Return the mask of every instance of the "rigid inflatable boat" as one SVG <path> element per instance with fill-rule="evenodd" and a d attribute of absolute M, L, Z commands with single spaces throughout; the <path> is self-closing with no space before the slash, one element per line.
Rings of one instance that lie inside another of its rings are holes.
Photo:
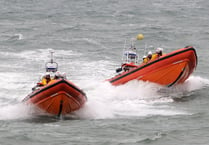
<path fill-rule="evenodd" d="M 127 82 L 135 79 L 145 81 L 147 81 L 170 87 L 171 86 L 182 83 L 190 76 L 196 67 L 197 65 L 197 57 L 195 49 L 191 46 L 187 46 L 187 47 L 176 50 L 167 54 L 164 54 L 155 59 L 149 61 L 145 63 L 136 64 L 138 63 L 138 57 L 136 52 L 136 48 L 131 47 L 131 50 L 129 49 L 125 51 L 124 50 L 125 62 L 115 71 L 119 73 L 118 74 L 112 78 L 107 80 L 113 85 L 119 85 L 127 83 Z"/>
<path fill-rule="evenodd" d="M 53 74 L 55 76 L 53 77 L 57 79 L 52 79 L 48 84 L 44 85 L 40 83 L 36 83 L 38 84 L 33 88 L 33 92 L 23 99 L 23 101 L 27 104 L 32 104 L 36 106 L 46 113 L 59 116 L 69 114 L 81 108 L 87 100 L 86 94 L 78 87 L 70 81 L 64 76 L 59 73 L 57 73 L 58 64 L 51 59 L 51 62 L 46 63 L 46 72 L 50 74 L 52 78 Z"/>

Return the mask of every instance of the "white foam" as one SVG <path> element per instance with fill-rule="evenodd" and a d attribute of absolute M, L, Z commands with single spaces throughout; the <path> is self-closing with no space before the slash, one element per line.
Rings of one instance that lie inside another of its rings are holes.
<path fill-rule="evenodd" d="M 15 38 L 16 36 L 18 40 L 20 40 L 24 39 L 23 34 L 19 33 L 18 33 L 14 35 Z"/>
<path fill-rule="evenodd" d="M 124 116 L 135 116 L 160 115 L 166 115 L 183 114 L 186 112 L 179 110 L 170 110 L 169 106 L 162 108 L 161 104 L 169 103 L 173 101 L 172 98 L 163 98 L 158 94 L 158 90 L 162 87 L 155 84 L 139 81 L 132 81 L 127 84 L 115 87 L 110 84 L 106 82 L 101 82 L 100 85 L 97 81 L 94 87 L 93 83 L 90 84 L 91 86 L 87 92 L 88 101 L 82 110 L 78 111 L 77 114 L 82 118 L 92 118 L 96 119 L 100 118 L 112 118 Z M 154 105 L 158 103 L 158 106 Z"/>
<path fill-rule="evenodd" d="M 209 80 L 205 78 L 201 78 L 200 76 L 191 76 L 187 79 L 189 80 L 184 81 L 186 82 L 181 85 L 177 86 L 179 88 L 184 88 L 185 90 L 185 87 L 187 91 L 191 91 L 203 88 L 204 87 L 209 85 Z"/>
<path fill-rule="evenodd" d="M 91 80 L 83 85 L 88 98 L 87 102 L 82 109 L 75 112 L 75 113 L 79 118 L 92 119 L 119 118 L 118 117 L 142 116 L 159 115 L 173 115 L 190 114 L 190 112 L 186 112 L 172 105 L 173 100 L 172 97 L 168 97 L 173 93 L 174 93 L 172 89 L 168 89 L 168 91 L 164 93 L 160 92 L 161 90 L 167 88 L 152 83 L 134 80 L 120 86 L 113 86 L 107 82 L 102 82 L 96 81 Z M 30 110 L 31 109 L 19 104 L 15 105 L 6 104 L 0 101 L 0 105 L 3 106 L 0 112 L 0 119 L 14 119 L 31 117 Z M 209 84 L 209 80 L 199 77 L 191 76 L 186 82 L 177 88 L 179 93 L 183 93 L 193 91 L 200 89 Z M 199 82 L 199 84 L 196 83 Z"/>
<path fill-rule="evenodd" d="M 172 115 L 189 113 L 171 105 L 173 101 L 172 96 L 175 96 L 177 90 L 178 96 L 182 97 L 181 93 L 183 94 L 196 91 L 209 85 L 209 80 L 196 76 L 192 76 L 183 84 L 170 88 L 166 88 L 159 85 L 148 82 L 145 82 L 133 80 L 123 85 L 117 86 L 113 86 L 109 83 L 104 81 L 111 72 L 111 67 L 115 67 L 113 63 L 107 60 L 85 62 L 78 72 L 76 68 L 73 73 L 72 67 L 76 66 L 80 66 L 81 60 L 75 60 L 72 66 L 69 67 L 67 71 L 75 74 L 67 78 L 76 81 L 72 81 L 87 93 L 88 101 L 81 110 L 75 112 L 81 118 L 94 119 L 115 118 L 119 117 L 138 116 L 161 115 Z M 0 119 L 6 118 L 9 119 L 26 117 L 28 116 L 27 107 L 20 105 L 14 105 L 13 99 L 15 103 L 19 102 L 28 94 L 31 92 L 31 88 L 39 76 L 38 70 L 33 77 L 37 78 L 31 78 L 32 74 L 26 76 L 24 72 L 12 72 L 0 73 L 0 83 L 1 87 L 0 98 L 0 104 L 1 108 L 0 115 Z M 27 59 L 23 62 L 32 63 L 33 59 L 32 59 L 38 52 L 40 57 L 35 61 L 45 64 L 41 61 L 46 61 L 49 55 L 47 49 L 36 49 L 35 51 L 31 50 L 21 52 L 18 54 L 9 52 L 8 57 L 11 53 L 13 57 Z M 63 55 L 59 57 L 60 61 L 63 57 L 75 56 L 76 52 L 70 51 L 56 50 L 56 56 Z M 58 64 L 67 65 L 64 61 Z M 28 73 L 35 73 L 28 70 L 25 71 Z M 81 56 L 83 54 L 77 53 Z M 5 118 L 5 112 L 7 113 Z"/>
<path fill-rule="evenodd" d="M 10 104 L 3 106 L 1 106 L 0 113 L 0 120 L 6 120 L 21 119 L 27 119 L 32 117 L 31 114 L 32 116 L 31 111 L 31 107 L 29 106 L 27 106 L 21 103 L 17 104 Z"/>

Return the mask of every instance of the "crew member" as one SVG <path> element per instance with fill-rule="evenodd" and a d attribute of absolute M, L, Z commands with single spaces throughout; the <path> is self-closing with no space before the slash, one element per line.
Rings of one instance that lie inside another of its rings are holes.
<path fill-rule="evenodd" d="M 162 53 L 163 49 L 164 48 L 157 48 L 156 51 L 156 53 L 152 55 L 152 60 L 156 59 L 163 55 L 163 51 Z"/>
<path fill-rule="evenodd" d="M 147 57 L 148 56 L 143 56 L 143 63 L 147 63 L 148 62 Z"/>
<path fill-rule="evenodd" d="M 55 74 L 54 80 L 57 80 L 61 78 L 61 74 L 58 70 Z"/>
<path fill-rule="evenodd" d="M 153 52 L 149 51 L 147 57 L 147 62 L 149 62 L 152 58 L 152 53 Z"/>
<path fill-rule="evenodd" d="M 50 73 L 47 72 L 43 78 L 41 82 L 44 86 L 48 84 L 51 80 Z"/>
<path fill-rule="evenodd" d="M 149 51 L 147 56 L 143 56 L 143 63 L 148 63 L 152 58 L 152 53 L 153 52 Z"/>
<path fill-rule="evenodd" d="M 63 71 L 61 78 L 63 79 L 67 79 L 66 73 L 64 72 Z"/>

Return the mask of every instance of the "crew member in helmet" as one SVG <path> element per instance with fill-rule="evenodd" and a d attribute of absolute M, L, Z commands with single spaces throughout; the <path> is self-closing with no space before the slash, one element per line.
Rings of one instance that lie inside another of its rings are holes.
<path fill-rule="evenodd" d="M 149 51 L 147 56 L 143 56 L 143 63 L 148 63 L 152 58 L 152 53 L 153 52 Z"/>
<path fill-rule="evenodd" d="M 149 51 L 147 57 L 148 63 L 152 58 L 152 53 L 153 52 Z"/>
<path fill-rule="evenodd" d="M 61 78 L 61 75 L 59 71 L 57 71 L 54 75 L 53 79 L 50 81 L 50 84 Z"/>
<path fill-rule="evenodd" d="M 47 72 L 44 77 L 43 77 L 41 82 L 43 85 L 47 85 L 51 80 L 51 77 L 49 72 Z"/>
<path fill-rule="evenodd" d="M 61 73 L 58 71 L 55 73 L 54 80 L 60 79 L 61 77 Z"/>
<path fill-rule="evenodd" d="M 157 48 L 156 53 L 157 53 L 159 57 L 163 55 L 163 48 Z"/>
<path fill-rule="evenodd" d="M 148 57 L 144 55 L 143 58 L 143 63 L 147 63 L 148 62 L 147 58 Z"/>
<path fill-rule="evenodd" d="M 62 79 L 67 79 L 66 74 L 64 71 L 61 76 Z"/>
<path fill-rule="evenodd" d="M 153 54 L 152 59 L 153 60 L 158 58 L 163 55 L 163 48 L 157 48 L 155 54 Z"/>

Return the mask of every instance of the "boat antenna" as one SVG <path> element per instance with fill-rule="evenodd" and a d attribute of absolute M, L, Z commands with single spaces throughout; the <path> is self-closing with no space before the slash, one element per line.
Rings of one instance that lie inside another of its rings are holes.
<path fill-rule="evenodd" d="M 123 52 L 122 53 L 122 64 L 124 61 L 124 57 L 123 56 L 127 48 L 126 47 L 126 39 L 125 39 Z"/>
<path fill-rule="evenodd" d="M 147 52 L 146 48 L 147 50 L 147 44 L 145 42 L 144 54 L 145 56 L 146 54 L 146 50 Z"/>
<path fill-rule="evenodd" d="M 135 44 L 134 43 L 135 38 L 132 38 L 131 41 L 131 48 L 134 48 Z"/>
<path fill-rule="evenodd" d="M 136 38 L 136 40 L 143 40 L 144 39 L 144 35 L 142 34 L 138 34 Z M 145 56 L 147 46 L 145 42 L 144 54 Z"/>
<path fill-rule="evenodd" d="M 50 62 L 53 63 L 54 62 L 53 59 L 53 55 L 54 51 L 55 50 L 51 49 L 49 51 L 51 54 L 51 58 Z"/>

